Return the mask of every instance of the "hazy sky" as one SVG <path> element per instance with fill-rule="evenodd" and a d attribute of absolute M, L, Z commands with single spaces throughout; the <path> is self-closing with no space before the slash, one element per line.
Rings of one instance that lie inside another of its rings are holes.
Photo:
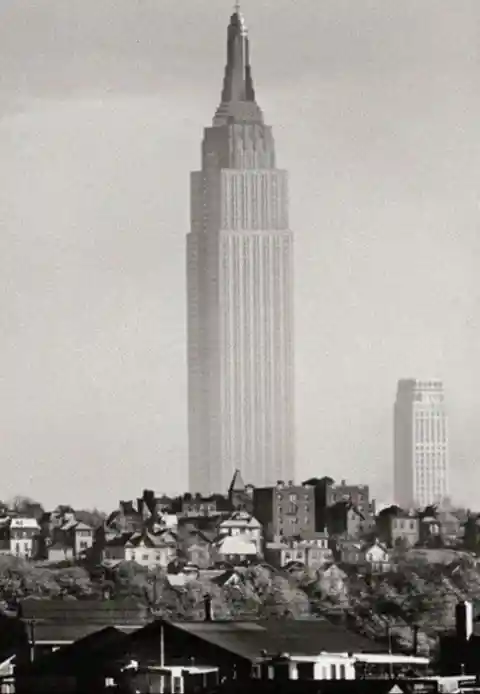
<path fill-rule="evenodd" d="M 110 507 L 148 487 L 169 493 L 182 490 L 187 480 L 185 312 L 185 238 L 189 225 L 189 171 L 199 166 L 202 128 L 210 123 L 219 99 L 231 2 L 221 0 L 3 0 L 0 12 L 0 447 L 3 497 L 25 492 L 47 503 Z M 480 182 L 480 1 L 470 0 L 242 0 L 250 31 L 253 73 L 258 100 L 275 133 L 279 166 L 290 171 L 291 225 L 295 233 L 296 279 L 297 461 L 299 480 L 315 474 L 369 482 L 380 499 L 389 499 L 392 473 L 392 409 L 398 377 L 437 377 L 445 379 L 451 416 L 452 491 L 458 501 L 480 506 L 475 493 L 480 483 L 480 248 L 478 191 Z"/>

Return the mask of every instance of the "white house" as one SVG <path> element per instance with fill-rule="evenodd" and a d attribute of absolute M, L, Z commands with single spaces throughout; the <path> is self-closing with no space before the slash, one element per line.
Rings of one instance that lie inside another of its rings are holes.
<path fill-rule="evenodd" d="M 255 542 L 257 554 L 262 553 L 262 527 L 259 521 L 246 511 L 236 511 L 226 518 L 220 521 L 217 527 L 220 536 L 241 536 L 247 541 Z"/>
<path fill-rule="evenodd" d="M 212 551 L 216 561 L 227 561 L 233 563 L 240 562 L 257 557 L 258 555 L 256 543 L 241 536 L 229 535 L 220 538 L 213 544 Z"/>
<path fill-rule="evenodd" d="M 373 571 L 384 571 L 390 569 L 390 556 L 387 548 L 377 540 L 375 543 L 364 548 L 364 559 Z"/>
<path fill-rule="evenodd" d="M 37 521 L 33 518 L 12 518 L 10 525 L 10 553 L 23 558 L 28 558 L 32 557 L 35 551 L 36 540 L 38 536 L 40 529 Z"/>
<path fill-rule="evenodd" d="M 147 532 L 135 533 L 125 544 L 125 561 L 133 561 L 148 568 L 161 567 L 166 568 L 172 560 L 176 558 L 177 552 L 177 539 L 174 534 L 167 530 L 157 534 L 152 534 Z"/>

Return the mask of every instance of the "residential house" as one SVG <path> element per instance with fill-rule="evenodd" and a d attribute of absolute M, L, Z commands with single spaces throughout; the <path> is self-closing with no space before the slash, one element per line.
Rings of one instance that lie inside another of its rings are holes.
<path fill-rule="evenodd" d="M 218 494 L 215 494 L 207 497 L 203 497 L 199 494 L 193 495 L 187 493 L 181 498 L 179 515 L 189 518 L 202 517 L 217 517 L 223 514 L 228 514 L 231 510 L 228 498 Z"/>
<path fill-rule="evenodd" d="M 228 491 L 228 498 L 231 508 L 236 511 L 245 511 L 251 514 L 253 511 L 253 495 L 254 489 L 253 485 L 248 485 L 244 483 L 240 470 L 236 469 Z"/>
<path fill-rule="evenodd" d="M 46 548 L 46 558 L 49 562 L 53 563 L 57 563 L 65 561 L 73 561 L 75 557 L 74 551 L 73 547 L 60 542 L 49 544 Z"/>
<path fill-rule="evenodd" d="M 436 517 L 440 525 L 442 540 L 444 546 L 449 547 L 455 547 L 459 545 L 461 538 L 462 523 L 461 514 L 454 510 L 439 508 L 436 513 Z"/>
<path fill-rule="evenodd" d="M 442 530 L 440 521 L 433 515 L 422 515 L 419 516 L 419 544 L 424 547 L 439 547 L 443 546 Z"/>
<path fill-rule="evenodd" d="M 255 488 L 253 494 L 253 514 L 263 527 L 265 541 L 272 542 L 277 537 L 282 536 L 286 538 L 292 538 L 305 533 L 311 534 L 315 532 L 315 492 L 313 486 L 301 485 L 295 485 L 292 480 L 287 483 L 280 481 L 274 487 Z"/>
<path fill-rule="evenodd" d="M 274 541 L 267 543 L 265 547 L 265 559 L 274 566 L 281 568 L 288 566 L 292 562 L 298 563 L 315 570 L 319 569 L 332 560 L 333 556 L 332 551 L 329 545 L 328 538 L 325 534 L 313 534 L 309 537 L 285 538 L 278 538 Z"/>
<path fill-rule="evenodd" d="M 212 558 L 214 562 L 227 562 L 234 565 L 238 565 L 247 561 L 252 561 L 256 560 L 258 556 L 256 543 L 251 540 L 247 540 L 240 536 L 228 536 L 219 537 L 212 545 Z"/>
<path fill-rule="evenodd" d="M 211 541 L 199 532 L 199 533 L 192 537 L 191 541 L 185 546 L 185 553 L 188 563 L 199 567 L 200 568 L 208 568 L 211 564 L 212 560 Z"/>
<path fill-rule="evenodd" d="M 343 564 L 352 565 L 358 565 L 362 562 L 363 556 L 363 545 L 361 541 L 352 539 L 345 539 L 341 538 L 336 542 L 333 550 L 335 559 Z"/>
<path fill-rule="evenodd" d="M 19 557 L 26 558 L 31 558 L 36 555 L 36 550 L 40 529 L 38 522 L 33 518 L 18 517 L 20 518 L 12 518 L 10 525 L 10 552 Z"/>
<path fill-rule="evenodd" d="M 135 533 L 129 538 L 125 544 L 125 560 L 132 561 L 149 568 L 160 567 L 167 567 L 177 554 L 177 537 L 170 531 L 166 530 L 157 534 L 153 534 L 146 531 L 139 533 Z"/>
<path fill-rule="evenodd" d="M 79 557 L 80 556 L 92 548 L 94 541 L 94 529 L 85 523 L 78 522 L 72 527 L 73 546 L 75 557 Z"/>
<path fill-rule="evenodd" d="M 106 536 L 110 536 L 114 532 L 120 534 L 127 532 L 137 532 L 141 531 L 144 525 L 144 514 L 135 507 L 133 501 L 119 501 L 119 508 L 111 513 L 105 521 L 105 532 Z"/>
<path fill-rule="evenodd" d="M 258 555 L 262 553 L 262 540 L 263 538 L 262 527 L 258 520 L 244 510 L 240 510 L 232 513 L 227 517 L 219 521 L 217 526 L 219 535 L 224 536 L 228 535 L 233 536 L 240 536 L 247 540 L 254 542 L 256 546 Z"/>
<path fill-rule="evenodd" d="M 412 510 L 405 511 L 397 506 L 391 506 L 382 510 L 377 517 L 377 530 L 379 539 L 388 547 L 402 547 L 406 549 L 414 546 L 419 542 L 420 534 L 420 521 L 417 513 Z"/>
<path fill-rule="evenodd" d="M 120 562 L 126 560 L 126 544 L 129 540 L 131 536 L 131 533 L 125 533 L 109 539 L 105 543 L 101 551 L 101 561 L 106 564 Z"/>
<path fill-rule="evenodd" d="M 381 572 L 389 570 L 391 566 L 391 561 L 389 552 L 387 547 L 377 540 L 373 543 L 362 548 L 363 560 L 370 570 L 374 572 Z"/>
<path fill-rule="evenodd" d="M 363 513 L 354 503 L 349 500 L 341 500 L 326 508 L 327 529 L 329 536 L 337 536 L 341 535 L 351 539 L 363 537 L 362 536 L 366 528 L 366 518 Z"/>

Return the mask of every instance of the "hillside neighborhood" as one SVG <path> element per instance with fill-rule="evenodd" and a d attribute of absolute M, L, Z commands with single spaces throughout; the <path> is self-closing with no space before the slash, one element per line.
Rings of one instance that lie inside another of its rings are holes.
<path fill-rule="evenodd" d="M 120 501 L 117 509 L 109 513 L 78 511 L 64 504 L 47 513 L 40 505 L 25 499 L 3 508 L 0 520 L 0 590 L 6 609 L 25 597 L 108 600 L 131 597 L 153 614 L 179 619 L 197 619 L 205 612 L 204 599 L 208 594 L 215 619 L 299 618 L 319 615 L 373 640 L 428 654 L 435 651 L 437 633 L 454 625 L 454 605 L 460 600 L 480 598 L 480 573 L 477 568 L 476 552 L 480 535 L 480 523 L 476 514 L 449 508 L 405 509 L 391 506 L 378 511 L 366 485 L 337 484 L 331 478 L 311 479 L 300 485 L 282 481 L 270 488 L 255 489 L 244 482 L 237 470 L 225 496 L 184 495 L 173 499 L 146 489 L 136 500 Z"/>

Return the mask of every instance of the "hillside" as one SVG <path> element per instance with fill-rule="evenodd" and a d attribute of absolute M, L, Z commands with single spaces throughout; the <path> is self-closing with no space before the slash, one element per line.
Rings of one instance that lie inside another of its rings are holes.
<path fill-rule="evenodd" d="M 65 599 L 111 599 L 132 596 L 149 608 L 152 613 L 176 619 L 202 619 L 205 614 L 205 595 L 211 595 L 214 618 L 218 619 L 267 618 L 291 619 L 322 616 L 385 644 L 391 639 L 393 648 L 411 651 L 414 641 L 414 624 L 418 629 L 418 647 L 420 652 L 433 654 L 438 633 L 453 627 L 455 604 L 461 599 L 480 600 L 480 572 L 474 558 L 464 553 L 442 554 L 435 557 L 412 553 L 397 557 L 390 571 L 380 574 L 362 573 L 356 566 L 328 567 L 324 571 L 312 572 L 297 569 L 290 572 L 276 570 L 265 564 L 232 570 L 206 571 L 180 585 L 176 584 L 161 570 L 149 571 L 131 562 L 124 562 L 111 569 L 100 567 L 61 566 L 54 568 L 5 556 L 0 558 L 0 599 L 9 605 L 26 596 Z"/>

